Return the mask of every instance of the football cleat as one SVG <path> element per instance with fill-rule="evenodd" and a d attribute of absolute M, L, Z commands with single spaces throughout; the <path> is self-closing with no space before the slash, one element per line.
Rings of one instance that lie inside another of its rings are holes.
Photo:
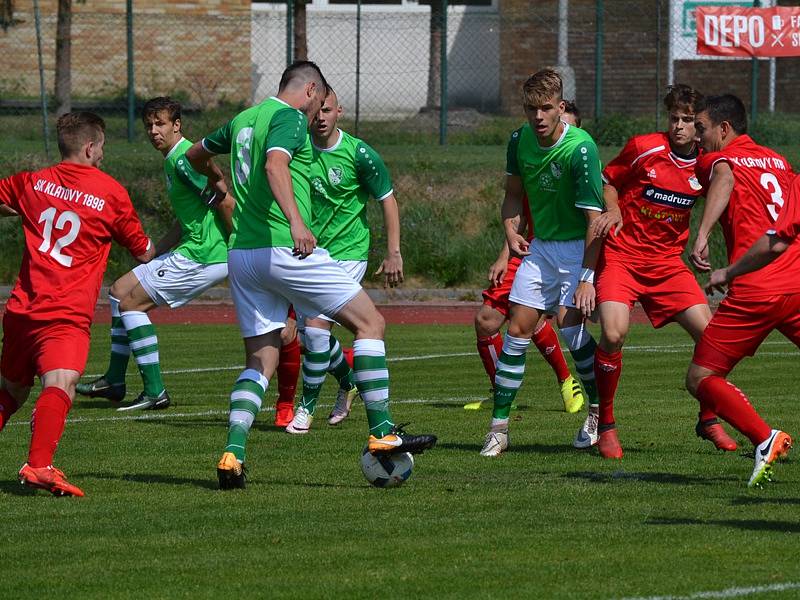
<path fill-rule="evenodd" d="M 67 481 L 63 472 L 51 465 L 46 467 L 34 468 L 25 462 L 19 472 L 19 482 L 33 488 L 43 489 L 48 491 L 55 496 L 70 496 L 83 497 L 84 493 L 81 489 Z"/>
<path fill-rule="evenodd" d="M 112 401 L 117 402 L 124 400 L 126 393 L 126 387 L 125 383 L 110 383 L 103 375 L 99 378 L 89 383 L 78 383 L 76 386 L 76 392 L 81 395 L 94 398 L 96 397 L 105 398 Z"/>
<path fill-rule="evenodd" d="M 328 417 L 328 425 L 336 425 L 340 423 L 349 415 L 353 402 L 359 397 L 360 393 L 357 388 L 354 386 L 348 390 L 339 388 L 334 406 Z"/>
<path fill-rule="evenodd" d="M 278 401 L 275 406 L 276 411 L 275 414 L 274 424 L 279 427 L 286 427 L 292 420 L 294 416 L 294 405 L 293 401 L 284 402 Z"/>
<path fill-rule="evenodd" d="M 314 418 L 304 406 L 298 406 L 293 418 L 290 423 L 286 426 L 285 431 L 291 434 L 307 434 L 309 431 Z"/>
<path fill-rule="evenodd" d="M 577 413 L 583 406 L 584 402 L 584 398 L 581 386 L 578 380 L 571 375 L 560 384 L 560 391 L 564 406 L 565 413 Z"/>
<path fill-rule="evenodd" d="M 698 422 L 695 428 L 696 435 L 701 438 L 712 442 L 717 449 L 725 451 L 734 451 L 738 448 L 736 441 L 728 435 L 717 419 L 712 419 L 701 422 Z"/>
<path fill-rule="evenodd" d="M 480 455 L 486 457 L 494 457 L 498 456 L 509 447 L 509 438 L 508 431 L 502 432 L 497 432 L 491 431 L 486 434 L 483 447 L 480 452 Z"/>
<path fill-rule="evenodd" d="M 370 434 L 368 441 L 368 449 L 371 454 L 391 454 L 403 452 L 408 452 L 412 454 L 419 454 L 426 450 L 434 447 L 437 441 L 437 437 L 431 434 L 413 435 L 406 433 L 403 429 L 408 423 L 398 425 L 394 425 L 389 433 L 379 438 Z"/>
<path fill-rule="evenodd" d="M 758 445 L 755 449 L 755 463 L 753 472 L 748 483 L 748 487 L 762 487 L 765 482 L 772 481 L 772 464 L 777 460 L 786 457 L 792 446 L 792 440 L 789 435 L 781 431 L 773 429 L 768 439 Z"/>
<path fill-rule="evenodd" d="M 240 463 L 234 454 L 230 452 L 224 452 L 217 466 L 217 472 L 219 484 L 219 489 L 223 490 L 236 489 L 244 489 L 246 486 L 246 469 L 243 463 Z"/>
<path fill-rule="evenodd" d="M 145 392 L 140 393 L 134 402 L 126 406 L 123 406 L 117 409 L 117 411 L 152 410 L 159 410 L 168 408 L 171 404 L 171 400 L 165 389 L 156 397 L 151 397 L 146 395 Z"/>
<path fill-rule="evenodd" d="M 600 428 L 597 444 L 597 447 L 601 456 L 607 459 L 619 459 L 623 458 L 623 451 L 618 438 L 617 430 L 615 425 L 608 425 Z"/>
<path fill-rule="evenodd" d="M 590 405 L 588 409 L 588 414 L 583 424 L 577 433 L 573 443 L 574 448 L 584 449 L 595 445 L 598 440 L 599 405 Z"/>

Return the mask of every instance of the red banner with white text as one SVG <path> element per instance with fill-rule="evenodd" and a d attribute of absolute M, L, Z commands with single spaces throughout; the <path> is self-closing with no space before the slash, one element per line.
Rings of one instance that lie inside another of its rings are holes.
<path fill-rule="evenodd" d="M 748 8 L 733 6 L 701 6 L 696 9 L 697 39 L 697 53 L 703 55 L 738 57 L 777 57 L 800 56 L 800 7 Z"/>

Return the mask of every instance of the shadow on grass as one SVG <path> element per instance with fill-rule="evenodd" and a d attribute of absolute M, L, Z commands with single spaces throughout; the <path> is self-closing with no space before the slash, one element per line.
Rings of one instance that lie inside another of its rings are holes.
<path fill-rule="evenodd" d="M 0 493 L 1 493 L 19 496 L 34 496 L 39 490 L 20 484 L 18 480 L 14 480 L 12 481 L 0 481 Z"/>
<path fill-rule="evenodd" d="M 523 445 L 514 444 L 507 452 L 510 454 L 524 453 L 543 454 L 547 455 L 556 454 L 573 454 L 576 450 L 568 445 L 527 444 Z M 446 449 L 470 452 L 479 453 L 482 448 L 482 443 L 469 444 L 465 443 L 455 443 L 441 442 L 436 444 L 436 449 Z"/>
<path fill-rule="evenodd" d="M 771 521 L 760 519 L 754 519 L 736 520 L 732 519 L 716 520 L 712 519 L 708 520 L 692 518 L 683 518 L 656 517 L 645 520 L 645 524 L 649 525 L 664 526 L 676 525 L 693 526 L 697 525 L 702 526 L 713 525 L 723 527 L 730 527 L 747 530 L 758 531 L 772 531 L 784 533 L 800 533 L 800 522 L 782 521 Z"/>
<path fill-rule="evenodd" d="M 758 497 L 741 496 L 737 498 L 732 499 L 731 504 L 734 505 L 742 505 L 746 506 L 751 505 L 774 504 L 795 505 L 800 505 L 800 498 L 780 498 Z"/>
<path fill-rule="evenodd" d="M 600 472 L 590 472 L 584 471 L 565 473 L 562 477 L 574 479 L 582 479 L 597 483 L 610 483 L 630 481 L 639 482 L 663 484 L 692 485 L 715 485 L 720 482 L 733 481 L 736 477 L 722 477 L 694 476 L 671 473 L 657 472 L 627 472 L 620 470 L 612 473 Z"/>
<path fill-rule="evenodd" d="M 161 474 L 133 474 L 129 473 L 119 474 L 107 472 L 101 472 L 99 473 L 90 473 L 82 474 L 83 477 L 107 480 L 115 480 L 132 482 L 136 483 L 170 485 L 189 485 L 206 489 L 214 490 L 218 490 L 218 484 L 216 480 L 211 478 L 207 479 L 199 479 L 179 477 L 173 477 Z"/>
<path fill-rule="evenodd" d="M 110 410 L 120 408 L 123 404 L 120 402 L 113 402 L 106 399 L 94 399 L 80 398 L 80 397 L 75 401 L 74 406 L 83 409 L 105 409 Z"/>

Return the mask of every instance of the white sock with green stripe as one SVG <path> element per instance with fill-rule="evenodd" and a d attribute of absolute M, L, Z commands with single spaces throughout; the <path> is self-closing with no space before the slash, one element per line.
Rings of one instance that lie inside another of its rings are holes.
<path fill-rule="evenodd" d="M 126 311 L 121 313 L 121 318 L 128 335 L 129 344 L 143 381 L 145 395 L 152 398 L 158 397 L 165 389 L 161 374 L 159 358 L 158 341 L 154 327 L 146 313 L 138 311 Z"/>
<path fill-rule="evenodd" d="M 305 347 L 306 351 L 303 356 L 302 369 L 303 386 L 300 406 L 306 409 L 310 415 L 314 414 L 321 388 L 325 380 L 330 362 L 330 331 L 325 329 L 313 327 L 306 327 L 304 333 Z"/>
<path fill-rule="evenodd" d="M 341 389 L 350 390 L 354 385 L 353 381 L 352 370 L 348 364 L 342 351 L 341 346 L 336 336 L 330 335 L 330 364 L 327 371 L 332 374 L 336 378 Z"/>
<path fill-rule="evenodd" d="M 231 393 L 230 401 L 229 427 L 226 447 L 225 451 L 233 453 L 240 462 L 244 462 L 247 437 L 254 421 L 261 409 L 262 401 L 268 387 L 268 379 L 255 369 L 245 369 L 240 375 L 235 384 Z"/>
<path fill-rule="evenodd" d="M 494 404 L 492 417 L 492 431 L 498 431 L 507 430 L 511 406 L 518 391 L 521 386 L 524 374 L 526 353 L 531 341 L 530 339 L 518 338 L 506 334 L 503 341 L 503 349 L 497 362 L 496 369 L 494 395 Z"/>
<path fill-rule="evenodd" d="M 384 340 L 370 339 L 356 339 L 353 344 L 354 356 L 354 379 L 365 405 L 370 430 L 371 434 L 379 438 L 387 435 L 394 425 L 389 408 L 389 376 L 386 361 Z"/>
<path fill-rule="evenodd" d="M 111 348 L 109 365 L 104 376 L 109 383 L 118 384 L 124 383 L 129 359 L 131 352 L 127 332 L 121 318 L 118 299 L 109 295 L 109 301 L 111 313 Z"/>
<path fill-rule="evenodd" d="M 589 405 L 597 405 L 599 401 L 594 372 L 594 357 L 596 346 L 596 342 L 583 324 L 569 327 L 561 328 L 560 333 L 567 344 L 574 361 L 577 373 L 587 395 Z"/>

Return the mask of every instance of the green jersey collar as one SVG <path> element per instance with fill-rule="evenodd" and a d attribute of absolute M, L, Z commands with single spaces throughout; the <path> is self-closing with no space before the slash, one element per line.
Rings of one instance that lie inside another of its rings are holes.
<path fill-rule="evenodd" d="M 537 137 L 537 144 L 541 150 L 547 151 L 552 149 L 558 146 L 562 142 L 571 126 L 567 122 L 561 121 L 564 125 L 564 129 L 561 135 L 555 143 L 550 146 L 541 146 L 539 143 Z"/>
<path fill-rule="evenodd" d="M 341 129 L 337 128 L 337 132 L 339 137 L 335 144 L 327 148 L 322 148 L 318 146 L 312 142 L 313 147 L 317 150 L 321 152 L 333 152 L 339 147 L 342 142 L 343 138 L 343 133 Z"/>
<path fill-rule="evenodd" d="M 285 105 L 286 106 L 290 108 L 294 108 L 289 104 L 283 100 L 282 100 L 275 96 L 272 96 L 268 99 L 273 100 L 274 100 Z"/>
<path fill-rule="evenodd" d="M 172 154 L 176 152 L 178 148 L 181 143 L 185 138 L 181 136 L 165 156 L 163 159 L 168 160 Z"/>

